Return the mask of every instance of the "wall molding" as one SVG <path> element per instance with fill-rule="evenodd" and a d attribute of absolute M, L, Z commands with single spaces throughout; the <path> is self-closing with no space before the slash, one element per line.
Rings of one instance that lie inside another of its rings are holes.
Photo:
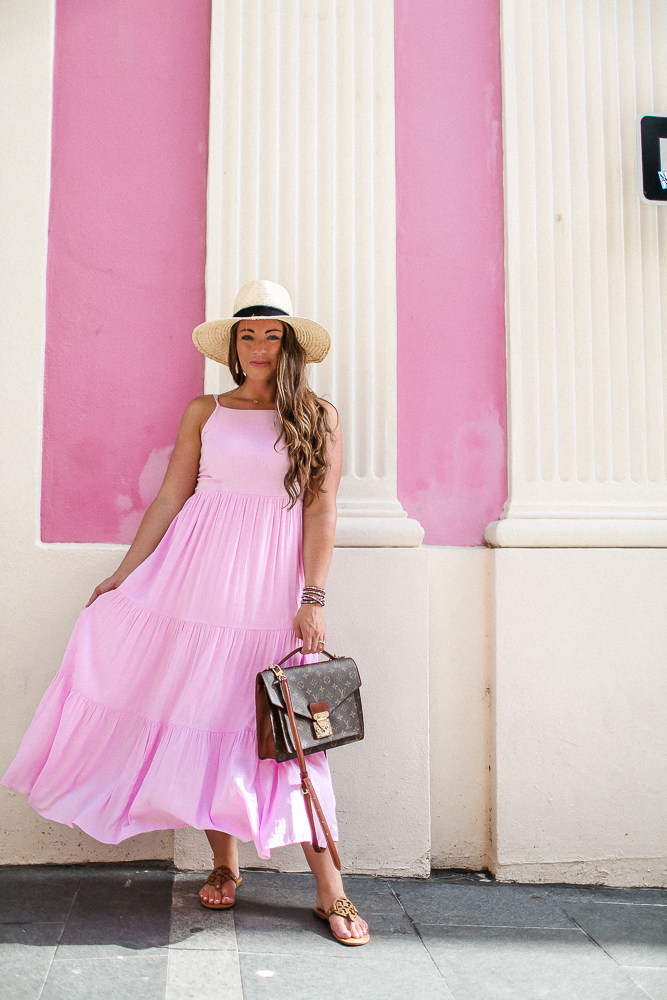
<path fill-rule="evenodd" d="M 580 519 L 572 518 L 515 518 L 497 520 L 487 527 L 485 536 L 488 544 L 495 547 L 548 548 L 576 548 L 580 547 L 619 548 L 658 548 L 667 547 L 667 519 L 662 520 L 617 518 L 613 519 L 591 518 Z"/>

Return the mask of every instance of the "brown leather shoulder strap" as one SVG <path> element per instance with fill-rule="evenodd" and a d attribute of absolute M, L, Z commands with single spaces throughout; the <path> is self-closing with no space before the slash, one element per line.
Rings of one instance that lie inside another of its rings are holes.
<path fill-rule="evenodd" d="M 319 846 L 315 826 L 313 812 L 314 807 L 335 867 L 340 871 L 341 863 L 324 814 L 311 781 L 309 777 L 294 714 L 290 691 L 286 676 L 278 664 L 274 672 L 281 686 L 289 720 L 300 769 L 302 791 L 310 824 L 313 849 L 318 853 L 323 853 L 326 849 Z M 286 657 L 281 663 L 288 659 L 300 650 L 295 650 Z"/>

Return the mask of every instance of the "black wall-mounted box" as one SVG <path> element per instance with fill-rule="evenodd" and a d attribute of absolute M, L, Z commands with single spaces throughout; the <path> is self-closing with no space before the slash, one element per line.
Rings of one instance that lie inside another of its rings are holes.
<path fill-rule="evenodd" d="M 651 204 L 667 204 L 667 117 L 647 115 L 640 117 L 638 132 L 642 195 L 642 200 Z"/>

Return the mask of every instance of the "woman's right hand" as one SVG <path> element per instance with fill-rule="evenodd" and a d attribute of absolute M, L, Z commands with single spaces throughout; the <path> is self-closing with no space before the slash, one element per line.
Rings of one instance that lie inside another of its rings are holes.
<path fill-rule="evenodd" d="M 106 579 L 95 588 L 86 606 L 87 609 L 100 595 L 118 588 L 126 577 L 114 573 L 112 576 Z"/>

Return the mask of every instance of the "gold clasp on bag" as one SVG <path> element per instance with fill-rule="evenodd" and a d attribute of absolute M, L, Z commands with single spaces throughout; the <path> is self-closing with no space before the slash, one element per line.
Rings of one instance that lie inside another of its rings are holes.
<path fill-rule="evenodd" d="M 320 739 L 333 736 L 333 733 L 329 719 L 329 703 L 325 700 L 312 703 L 308 706 L 313 719 L 314 733 L 316 739 Z"/>
<path fill-rule="evenodd" d="M 333 734 L 329 719 L 329 714 L 328 710 L 323 712 L 318 712 L 313 714 L 314 729 L 315 737 L 319 739 L 332 736 Z"/>

